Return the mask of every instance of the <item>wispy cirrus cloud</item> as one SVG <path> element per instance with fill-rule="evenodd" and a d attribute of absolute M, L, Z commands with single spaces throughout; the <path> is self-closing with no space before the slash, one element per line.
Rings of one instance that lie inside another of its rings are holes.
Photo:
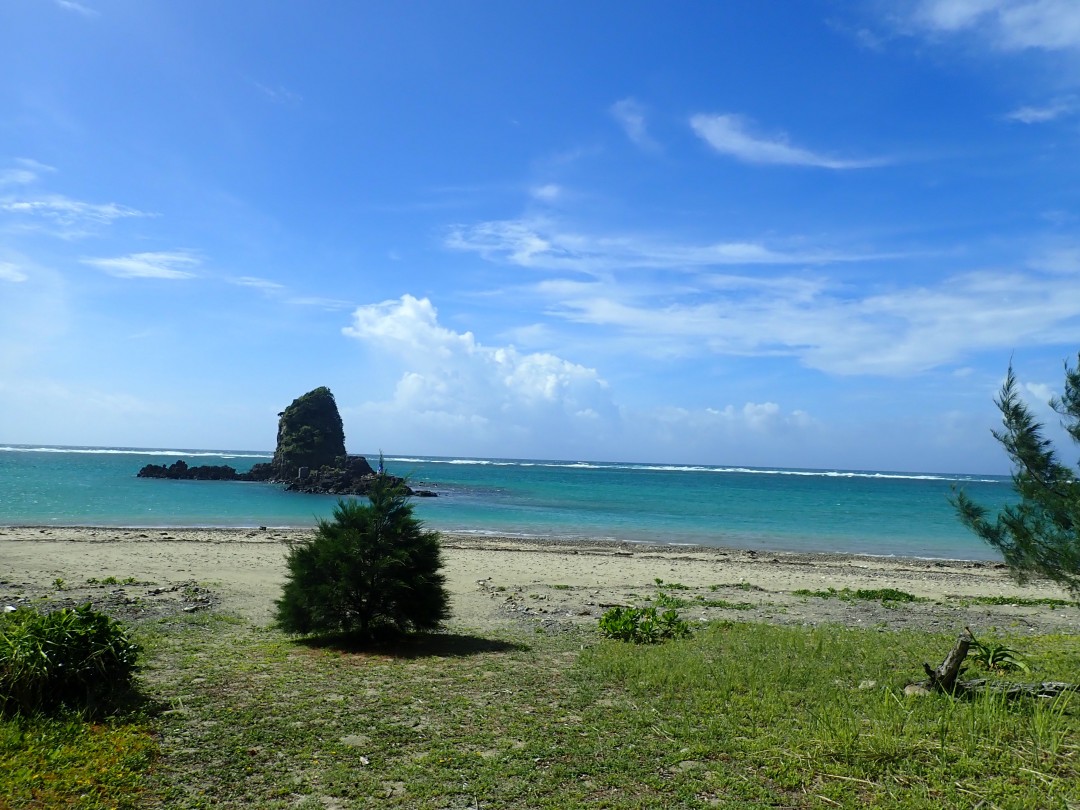
<path fill-rule="evenodd" d="M 283 284 L 270 280 L 262 278 L 249 276 L 243 276 L 239 277 L 232 277 L 225 279 L 229 283 L 238 286 L 251 288 L 260 290 L 267 293 L 277 293 L 287 289 Z"/>
<path fill-rule="evenodd" d="M 118 278 L 180 280 L 195 278 L 197 274 L 193 270 L 201 265 L 201 260 L 189 251 L 174 251 L 170 252 L 144 252 L 109 258 L 84 258 L 81 263 L 94 267 Z"/>
<path fill-rule="evenodd" d="M 27 281 L 29 277 L 14 264 L 9 262 L 0 261 L 0 281 L 5 281 L 15 283 L 19 283 Z"/>
<path fill-rule="evenodd" d="M 851 254 L 828 249 L 788 250 L 750 241 L 727 241 L 702 244 L 671 242 L 639 235 L 598 235 L 568 229 L 549 219 L 529 218 L 512 220 L 498 220 L 452 227 L 444 243 L 450 249 L 475 252 L 487 259 L 530 268 L 567 271 L 586 274 L 606 273 L 613 270 L 638 268 L 671 269 L 742 265 L 818 264 L 837 262 L 864 261 L 889 257 L 866 254 Z"/>
<path fill-rule="evenodd" d="M 835 157 L 791 144 L 786 135 L 764 136 L 751 132 L 752 122 L 743 116 L 735 114 L 698 114 L 691 117 L 690 126 L 698 136 L 717 152 L 750 164 L 800 166 L 840 170 L 865 169 L 886 165 L 892 161 L 885 158 L 859 159 Z"/>
<path fill-rule="evenodd" d="M 937 33 L 947 34 L 969 32 L 984 38 L 994 47 L 1004 50 L 1036 49 L 1049 51 L 1080 50 L 1080 5 L 1074 0 L 921 0 L 915 8 L 910 20 L 918 27 Z"/>
<path fill-rule="evenodd" d="M 659 149 L 659 146 L 648 133 L 644 106 L 634 98 L 625 98 L 615 103 L 609 108 L 609 112 L 619 124 L 631 142 L 644 149 L 651 150 Z"/>
<path fill-rule="evenodd" d="M 29 158 L 18 158 L 12 161 L 13 165 L 0 170 L 0 188 L 7 186 L 13 186 L 28 185 L 35 182 L 45 173 L 55 172 L 55 168 Z"/>
<path fill-rule="evenodd" d="M 6 214 L 9 223 L 15 227 L 36 230 L 41 230 L 63 239 L 77 239 L 91 234 L 121 219 L 156 216 L 151 213 L 115 203 L 91 203 L 72 199 L 62 195 L 54 194 L 30 198 L 23 198 L 12 196 L 0 197 L 0 213 Z"/>
<path fill-rule="evenodd" d="M 250 80 L 252 85 L 269 100 L 277 104 L 290 105 L 295 105 L 300 103 L 303 99 L 301 95 L 281 85 L 271 86 L 254 80 Z"/>
<path fill-rule="evenodd" d="M 100 12 L 74 0 L 55 0 L 55 4 L 62 9 L 90 18 L 99 16 Z"/>
<path fill-rule="evenodd" d="M 1076 102 L 1072 99 L 1055 101 L 1041 106 L 1022 106 L 1006 114 L 1005 119 L 1019 123 L 1030 124 L 1047 123 L 1069 115 L 1076 111 Z"/>
<path fill-rule="evenodd" d="M 658 356 L 693 356 L 703 353 L 737 356 L 785 356 L 798 358 L 804 366 L 835 374 L 907 375 L 955 363 L 984 350 L 1008 351 L 1017 346 L 1052 345 L 1074 343 L 1080 321 L 1074 302 L 1080 299 L 1080 276 L 1058 272 L 987 270 L 950 275 L 937 284 L 858 292 L 824 277 L 774 276 L 767 280 L 739 275 L 708 275 L 674 290 L 668 285 L 625 284 L 615 279 L 576 282 L 549 280 L 533 288 L 549 314 L 619 334 L 639 343 L 638 350 Z"/>

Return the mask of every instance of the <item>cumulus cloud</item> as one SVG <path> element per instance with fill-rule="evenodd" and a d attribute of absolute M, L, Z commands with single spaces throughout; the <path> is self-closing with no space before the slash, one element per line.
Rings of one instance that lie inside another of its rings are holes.
<path fill-rule="evenodd" d="M 869 168 L 884 165 L 890 161 L 883 159 L 850 159 L 833 157 L 791 144 L 785 134 L 769 137 L 751 133 L 751 122 L 742 116 L 734 114 L 719 114 L 713 115 L 699 114 L 691 117 L 690 124 L 695 133 L 717 152 L 747 163 L 802 166 L 840 170 Z"/>
<path fill-rule="evenodd" d="M 193 278 L 197 275 L 188 268 L 198 267 L 202 261 L 187 251 L 175 251 L 173 252 L 147 252 L 130 254 L 126 256 L 107 258 L 93 258 L 81 259 L 82 263 L 95 267 L 119 278 L 148 278 L 172 280 L 180 280 Z"/>
<path fill-rule="evenodd" d="M 632 98 L 625 98 L 613 104 L 608 110 L 620 125 L 627 136 L 634 144 L 645 149 L 656 149 L 658 145 L 650 136 L 647 130 L 644 106 Z"/>
<path fill-rule="evenodd" d="M 400 299 L 359 307 L 353 314 L 352 325 L 343 329 L 344 334 L 372 347 L 382 357 L 393 357 L 403 370 L 394 390 L 393 405 L 402 418 L 417 417 L 430 423 L 453 425 L 484 438 L 512 433 L 542 435 L 559 431 L 577 434 L 592 430 L 601 417 L 610 419 L 614 412 L 607 385 L 595 370 L 547 353 L 522 353 L 512 346 L 485 346 L 470 332 L 458 333 L 439 324 L 437 311 L 429 299 L 404 295 Z"/>
<path fill-rule="evenodd" d="M 381 364 L 391 363 L 397 379 L 390 398 L 344 409 L 384 440 L 436 452 L 478 455 L 578 458 L 582 446 L 607 458 L 669 457 L 688 446 L 732 449 L 747 435 L 776 438 L 814 429 L 817 423 L 802 411 L 786 412 L 774 401 L 691 409 L 664 406 L 651 410 L 634 410 L 618 405 L 613 392 L 598 371 L 547 352 L 523 352 L 510 345 L 486 346 L 470 332 L 459 332 L 440 324 L 436 307 L 427 299 L 404 294 L 401 298 L 358 308 L 343 333 L 368 347 Z"/>
<path fill-rule="evenodd" d="M 1048 405 L 1055 396 L 1055 390 L 1049 385 L 1041 383 L 1029 383 L 1024 383 L 1024 389 L 1033 397 L 1035 401 L 1042 405 Z"/>
<path fill-rule="evenodd" d="M 913 18 L 916 25 L 935 32 L 950 33 L 969 31 L 986 38 L 996 47 L 1006 50 L 1038 49 L 1052 51 L 1080 49 L 1080 5 L 1074 0 L 922 0 L 916 7 Z"/>

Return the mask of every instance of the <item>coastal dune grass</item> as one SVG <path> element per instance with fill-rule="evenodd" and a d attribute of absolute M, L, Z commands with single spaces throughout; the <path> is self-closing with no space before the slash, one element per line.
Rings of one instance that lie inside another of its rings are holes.
<path fill-rule="evenodd" d="M 1080 806 L 1080 695 L 1049 701 L 903 696 L 903 684 L 921 678 L 921 662 L 938 663 L 954 641 L 953 636 L 831 627 L 813 628 L 730 622 L 699 626 L 692 638 L 645 646 L 603 639 L 589 628 L 542 634 L 524 626 L 492 636 L 464 632 L 424 635 L 389 646 L 357 648 L 342 639 L 291 640 L 279 632 L 207 612 L 141 627 L 138 638 L 146 649 L 141 687 L 165 708 L 146 725 L 70 726 L 66 739 L 95 763 L 100 740 L 109 739 L 119 762 L 109 787 L 109 803 L 82 803 L 76 757 L 62 761 L 33 758 L 52 725 L 0 726 L 1 766 L 16 763 L 18 778 L 1 780 L 0 807 L 243 807 L 576 808 L 731 807 L 1066 808 Z M 1080 651 L 1071 636 L 1005 639 L 1024 654 L 1032 669 L 1029 680 L 1080 680 Z M 26 804 L 26 786 L 37 780 L 58 786 L 47 804 Z"/>

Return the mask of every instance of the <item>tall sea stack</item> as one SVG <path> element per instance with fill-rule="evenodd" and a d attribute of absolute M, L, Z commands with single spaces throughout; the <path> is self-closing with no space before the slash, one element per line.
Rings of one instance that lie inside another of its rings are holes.
<path fill-rule="evenodd" d="M 274 479 L 285 481 L 295 481 L 301 468 L 316 471 L 323 467 L 344 467 L 346 454 L 343 425 L 334 397 L 329 388 L 322 386 L 297 398 L 280 414 L 276 449 L 271 464 Z"/>
<path fill-rule="evenodd" d="M 369 491 L 377 473 L 363 456 L 346 454 L 343 425 L 333 394 L 327 387 L 319 387 L 297 398 L 280 414 L 276 449 L 271 462 L 254 464 L 247 472 L 239 473 L 232 467 L 189 467 L 182 459 L 171 465 L 147 465 L 138 472 L 139 477 L 148 478 L 272 482 L 283 484 L 288 491 L 319 494 L 364 495 Z M 396 478 L 410 494 L 421 496 L 436 496 L 433 490 L 411 490 L 402 479 Z"/>

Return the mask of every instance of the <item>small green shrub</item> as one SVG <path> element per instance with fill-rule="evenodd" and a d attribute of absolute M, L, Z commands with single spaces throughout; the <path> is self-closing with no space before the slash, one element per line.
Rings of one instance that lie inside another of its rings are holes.
<path fill-rule="evenodd" d="M 988 670 L 997 671 L 1017 671 L 1030 672 L 1030 668 L 1024 656 L 1014 649 L 1002 643 L 991 641 L 982 641 L 974 639 L 969 649 L 968 656 Z"/>
<path fill-rule="evenodd" d="M 129 636 L 123 625 L 86 605 L 73 609 L 63 609 L 43 614 L 26 607 L 0 616 L 0 712 L 7 714 L 28 714 L 65 708 L 92 713 L 108 705 L 112 699 L 130 688 L 140 648 Z"/>
<path fill-rule="evenodd" d="M 658 591 L 656 595 L 653 599 L 654 605 L 659 608 L 676 609 L 685 608 L 690 604 L 688 600 L 678 597 L 673 596 L 663 591 Z"/>
<path fill-rule="evenodd" d="M 388 475 L 377 475 L 368 494 L 368 505 L 354 500 L 339 500 L 331 521 L 321 520 L 312 539 L 290 545 L 286 563 L 288 569 L 281 599 L 277 600 L 277 625 L 289 634 L 345 633 L 367 642 L 377 636 L 436 629 L 449 614 L 449 596 L 445 587 L 438 533 L 426 531 L 414 514 L 407 491 L 398 479 Z"/>
<path fill-rule="evenodd" d="M 599 621 L 599 629 L 602 635 L 608 638 L 641 644 L 654 643 L 665 640 L 688 637 L 691 633 L 689 625 L 673 608 L 658 614 L 656 607 L 639 608 L 631 607 L 626 608 L 616 607 L 608 610 Z"/>

